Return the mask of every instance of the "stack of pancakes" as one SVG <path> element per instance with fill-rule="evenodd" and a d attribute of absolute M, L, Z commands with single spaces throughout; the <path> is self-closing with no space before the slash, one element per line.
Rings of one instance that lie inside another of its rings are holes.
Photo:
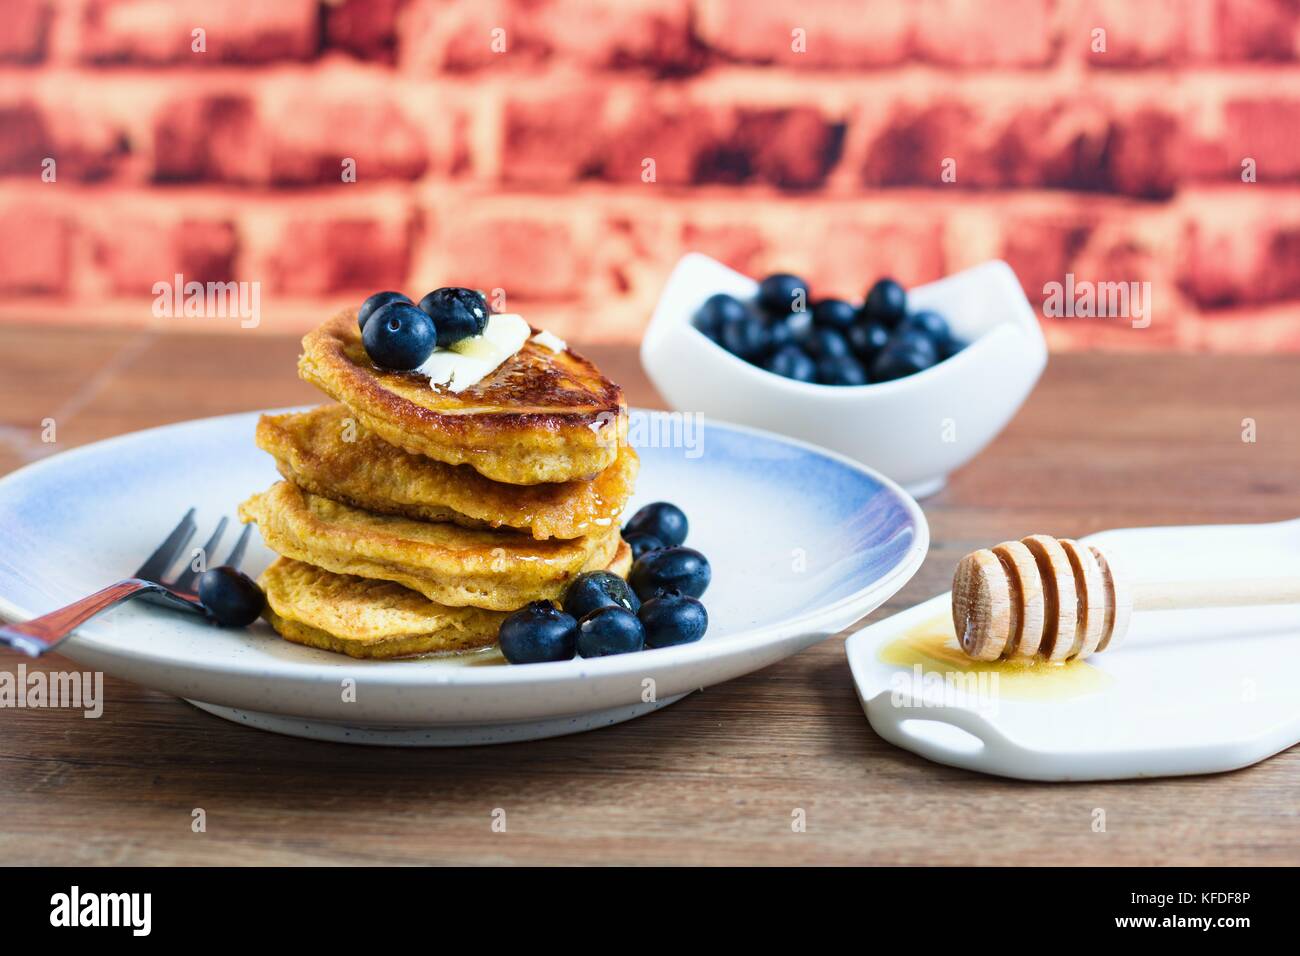
<path fill-rule="evenodd" d="M 478 383 L 455 394 L 416 373 L 385 371 L 372 364 L 362 345 L 354 311 L 338 315 L 305 337 L 298 373 L 338 402 L 308 411 L 260 418 L 256 443 L 274 457 L 284 480 L 240 505 L 241 520 L 256 522 L 268 546 L 281 555 L 262 576 L 271 626 L 291 641 L 360 657 L 383 658 L 433 652 L 468 651 L 493 645 L 501 619 L 533 600 L 560 598 L 569 581 L 585 570 L 608 569 L 626 577 L 632 554 L 620 537 L 619 516 L 632 492 L 638 468 L 637 456 L 626 444 L 626 406 L 620 390 L 584 358 L 566 349 L 554 350 L 535 338 Z"/>

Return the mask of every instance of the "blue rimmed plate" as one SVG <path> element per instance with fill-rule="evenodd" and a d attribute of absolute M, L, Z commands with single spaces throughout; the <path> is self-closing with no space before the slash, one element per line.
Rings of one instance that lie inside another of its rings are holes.
<path fill-rule="evenodd" d="M 629 433 L 643 460 L 638 490 L 628 512 L 652 500 L 670 500 L 683 507 L 692 522 L 688 544 L 706 553 L 713 567 L 713 583 L 704 598 L 712 622 L 707 636 L 696 644 L 607 658 L 525 666 L 468 666 L 461 660 L 361 661 L 284 642 L 262 622 L 247 631 L 221 631 L 190 617 L 141 604 L 127 605 L 88 623 L 59 650 L 78 664 L 179 696 L 219 716 L 272 731 L 328 740 L 399 745 L 465 745 L 533 739 L 605 726 L 650 712 L 698 689 L 757 670 L 834 634 L 875 609 L 916 573 L 928 548 L 928 527 L 919 506 L 893 482 L 837 454 L 762 431 L 637 409 Z M 96 590 L 133 569 L 192 504 L 202 531 L 279 477 L 270 458 L 252 444 L 256 413 L 192 421 L 122 436 L 51 457 L 0 479 L 0 616 L 22 621 Z M 274 557 L 258 543 L 250 551 L 246 569 L 255 576 Z M 342 693 L 348 679 L 356 682 L 356 694 Z"/>

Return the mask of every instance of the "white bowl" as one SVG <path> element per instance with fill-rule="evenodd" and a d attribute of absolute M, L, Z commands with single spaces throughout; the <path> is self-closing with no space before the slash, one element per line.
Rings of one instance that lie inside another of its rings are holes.
<path fill-rule="evenodd" d="M 909 307 L 935 310 L 947 318 L 955 334 L 969 343 L 960 353 L 920 373 L 894 381 L 858 386 L 826 386 L 795 381 L 767 372 L 732 355 L 694 328 L 690 319 L 706 298 L 721 291 L 746 299 L 755 294 L 757 282 L 702 254 L 690 253 L 677 264 L 659 300 L 641 347 L 641 361 L 654 385 L 674 409 L 771 430 L 833 449 L 883 472 L 918 498 L 941 489 L 949 473 L 973 458 L 1001 431 L 1024 401 L 1045 367 L 1048 350 L 1036 317 L 1011 268 L 1003 261 L 991 261 L 908 291 Z"/>

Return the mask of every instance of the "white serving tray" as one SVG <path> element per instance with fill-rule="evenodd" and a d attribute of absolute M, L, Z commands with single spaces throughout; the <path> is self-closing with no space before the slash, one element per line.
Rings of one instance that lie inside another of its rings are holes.
<path fill-rule="evenodd" d="M 884 739 L 936 762 L 1001 776 L 1046 781 L 1119 779 L 1219 772 L 1251 765 L 1300 742 L 1300 606 L 1149 612 L 1136 613 L 1122 647 L 1091 657 L 1088 663 L 1103 672 L 1096 688 L 1076 696 L 1051 696 L 1040 699 L 953 693 L 924 680 L 914 696 L 908 668 L 880 660 L 881 650 L 917 625 L 949 611 L 950 594 L 944 594 L 854 634 L 845 645 L 859 695 L 871 725 Z M 1151 528 L 1108 531 L 1086 538 L 1120 557 L 1135 580 L 1300 576 L 1300 520 L 1270 524 Z"/>

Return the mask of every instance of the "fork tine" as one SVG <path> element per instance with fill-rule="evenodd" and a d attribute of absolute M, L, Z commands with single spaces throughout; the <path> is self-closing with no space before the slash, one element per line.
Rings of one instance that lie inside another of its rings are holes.
<path fill-rule="evenodd" d="M 195 531 L 194 515 L 196 509 L 190 508 L 180 522 L 147 560 L 136 571 L 134 576 L 141 579 L 158 582 L 173 562 L 176 556 L 188 543 Z"/>
<path fill-rule="evenodd" d="M 243 529 L 240 536 L 225 563 L 226 565 L 237 569 L 244 556 L 252 528 L 252 524 L 246 524 Z"/>
<path fill-rule="evenodd" d="M 185 568 L 169 586 L 178 591 L 189 592 L 193 591 L 193 585 L 200 572 L 194 569 L 194 562 L 192 558 L 186 563 Z M 203 561 L 205 569 L 209 565 L 210 559 L 214 554 L 228 523 L 228 519 L 223 516 L 219 521 L 214 531 L 206 543 L 202 547 Z"/>

